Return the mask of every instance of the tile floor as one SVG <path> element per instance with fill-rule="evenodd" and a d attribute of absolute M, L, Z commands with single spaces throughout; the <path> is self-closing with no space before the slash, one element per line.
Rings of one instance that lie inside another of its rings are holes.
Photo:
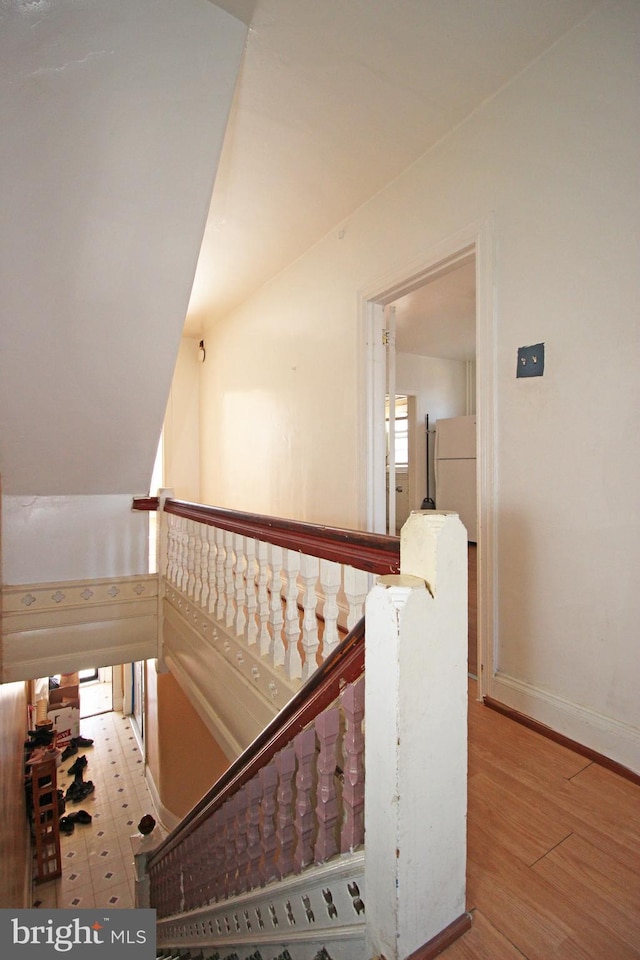
<path fill-rule="evenodd" d="M 65 791 L 74 778 L 66 772 L 78 756 L 86 755 L 88 763 L 84 770 L 84 781 L 94 781 L 95 791 L 80 803 L 67 803 L 66 815 L 82 808 L 92 815 L 92 823 L 87 825 L 76 824 L 71 836 L 61 835 L 62 877 L 56 880 L 33 885 L 33 907 L 83 908 L 94 907 L 125 908 L 134 907 L 134 881 L 132 848 L 130 839 L 137 831 L 137 825 L 144 814 L 150 813 L 157 818 L 145 780 L 143 758 L 129 718 L 114 711 L 81 718 L 80 735 L 94 740 L 94 746 L 83 749 L 58 767 L 58 787 Z"/>

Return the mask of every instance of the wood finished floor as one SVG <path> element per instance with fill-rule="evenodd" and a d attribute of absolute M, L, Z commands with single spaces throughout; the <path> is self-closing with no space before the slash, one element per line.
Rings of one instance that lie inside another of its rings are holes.
<path fill-rule="evenodd" d="M 475 698 L 476 684 L 470 680 L 469 797 L 467 907 L 473 917 L 473 928 L 441 955 L 448 960 L 635 960 L 640 957 L 640 787 L 481 705 Z"/>

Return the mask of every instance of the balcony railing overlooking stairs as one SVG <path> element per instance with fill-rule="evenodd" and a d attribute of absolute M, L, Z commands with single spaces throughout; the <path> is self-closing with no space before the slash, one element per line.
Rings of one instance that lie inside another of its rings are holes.
<path fill-rule="evenodd" d="M 284 705 L 211 790 L 151 856 L 139 886 L 143 906 L 146 890 L 158 917 L 158 945 L 164 954 L 245 960 L 289 957 L 293 960 L 368 960 L 376 955 L 391 960 L 431 957 L 468 927 L 464 898 L 466 811 L 466 534 L 456 515 L 414 513 L 403 529 L 399 569 L 397 540 L 194 506 L 170 499 L 161 501 L 161 551 L 164 575 L 163 651 L 170 668 L 182 669 L 180 647 L 187 622 L 192 659 L 196 634 L 206 650 L 221 646 L 221 662 L 259 690 L 263 671 L 269 678 L 265 695 L 275 700 L 270 684 L 283 688 Z M 365 620 L 360 615 L 373 571 L 383 574 L 367 594 Z"/>

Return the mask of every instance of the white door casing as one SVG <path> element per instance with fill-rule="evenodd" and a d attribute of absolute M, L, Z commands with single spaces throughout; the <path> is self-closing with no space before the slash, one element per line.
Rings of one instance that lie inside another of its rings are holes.
<path fill-rule="evenodd" d="M 495 455 L 496 437 L 496 335 L 494 285 L 495 262 L 493 217 L 489 216 L 441 242 L 418 261 L 398 267 L 388 274 L 374 279 L 360 292 L 361 342 L 363 346 L 361 423 L 362 462 L 366 465 L 362 477 L 362 502 L 366 505 L 362 520 L 369 531 L 384 532 L 386 525 L 386 483 L 384 406 L 387 381 L 385 346 L 385 306 L 431 279 L 455 268 L 475 255 L 476 267 L 476 376 L 478 530 L 478 698 L 485 696 L 487 679 L 495 673 L 496 629 L 495 617 L 497 584 L 497 546 L 496 509 L 497 481 Z"/>

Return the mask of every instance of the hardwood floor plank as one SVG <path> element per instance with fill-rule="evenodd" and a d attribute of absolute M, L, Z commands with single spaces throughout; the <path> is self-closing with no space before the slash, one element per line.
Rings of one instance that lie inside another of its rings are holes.
<path fill-rule="evenodd" d="M 532 869 L 521 864 L 489 839 L 480 864 L 469 861 L 469 873 L 477 905 L 493 925 L 530 960 L 623 960 L 638 960 L 638 952 L 598 920 L 591 911 L 591 902 L 584 904 L 577 901 L 571 894 L 567 895 Z"/>
<path fill-rule="evenodd" d="M 553 819 L 556 823 L 565 825 L 568 833 L 576 833 L 589 839 L 592 844 L 604 852 L 617 857 L 622 862 L 630 862 L 640 873 L 640 831 L 634 831 L 633 825 L 617 821 L 615 810 L 609 812 L 607 792 L 603 791 L 598 799 L 590 790 L 582 790 L 571 781 L 557 780 L 555 787 L 550 787 L 542 777 L 537 783 L 535 778 L 527 777 L 524 782 L 520 773 L 515 775 L 502 765 L 497 767 L 487 761 L 484 772 L 502 789 L 506 802 L 513 803 L 535 802 L 541 812 Z M 640 803 L 640 788 L 636 787 Z"/>
<path fill-rule="evenodd" d="M 547 806 L 536 801 L 536 796 L 528 793 L 519 797 L 511 795 L 508 804 L 504 802 L 504 788 L 486 773 L 478 773 L 470 780 L 468 803 L 468 836 L 469 856 L 473 857 L 476 825 L 481 825 L 508 851 L 526 865 L 532 865 L 568 836 L 571 828 L 566 817 L 554 817 L 552 812 Z"/>
<path fill-rule="evenodd" d="M 534 871 L 545 879 L 564 896 L 571 897 L 588 906 L 591 913 L 598 918 L 599 923 L 636 950 L 640 956 L 640 874 L 614 858 L 599 850 L 582 837 L 572 835 L 533 866 Z"/>

